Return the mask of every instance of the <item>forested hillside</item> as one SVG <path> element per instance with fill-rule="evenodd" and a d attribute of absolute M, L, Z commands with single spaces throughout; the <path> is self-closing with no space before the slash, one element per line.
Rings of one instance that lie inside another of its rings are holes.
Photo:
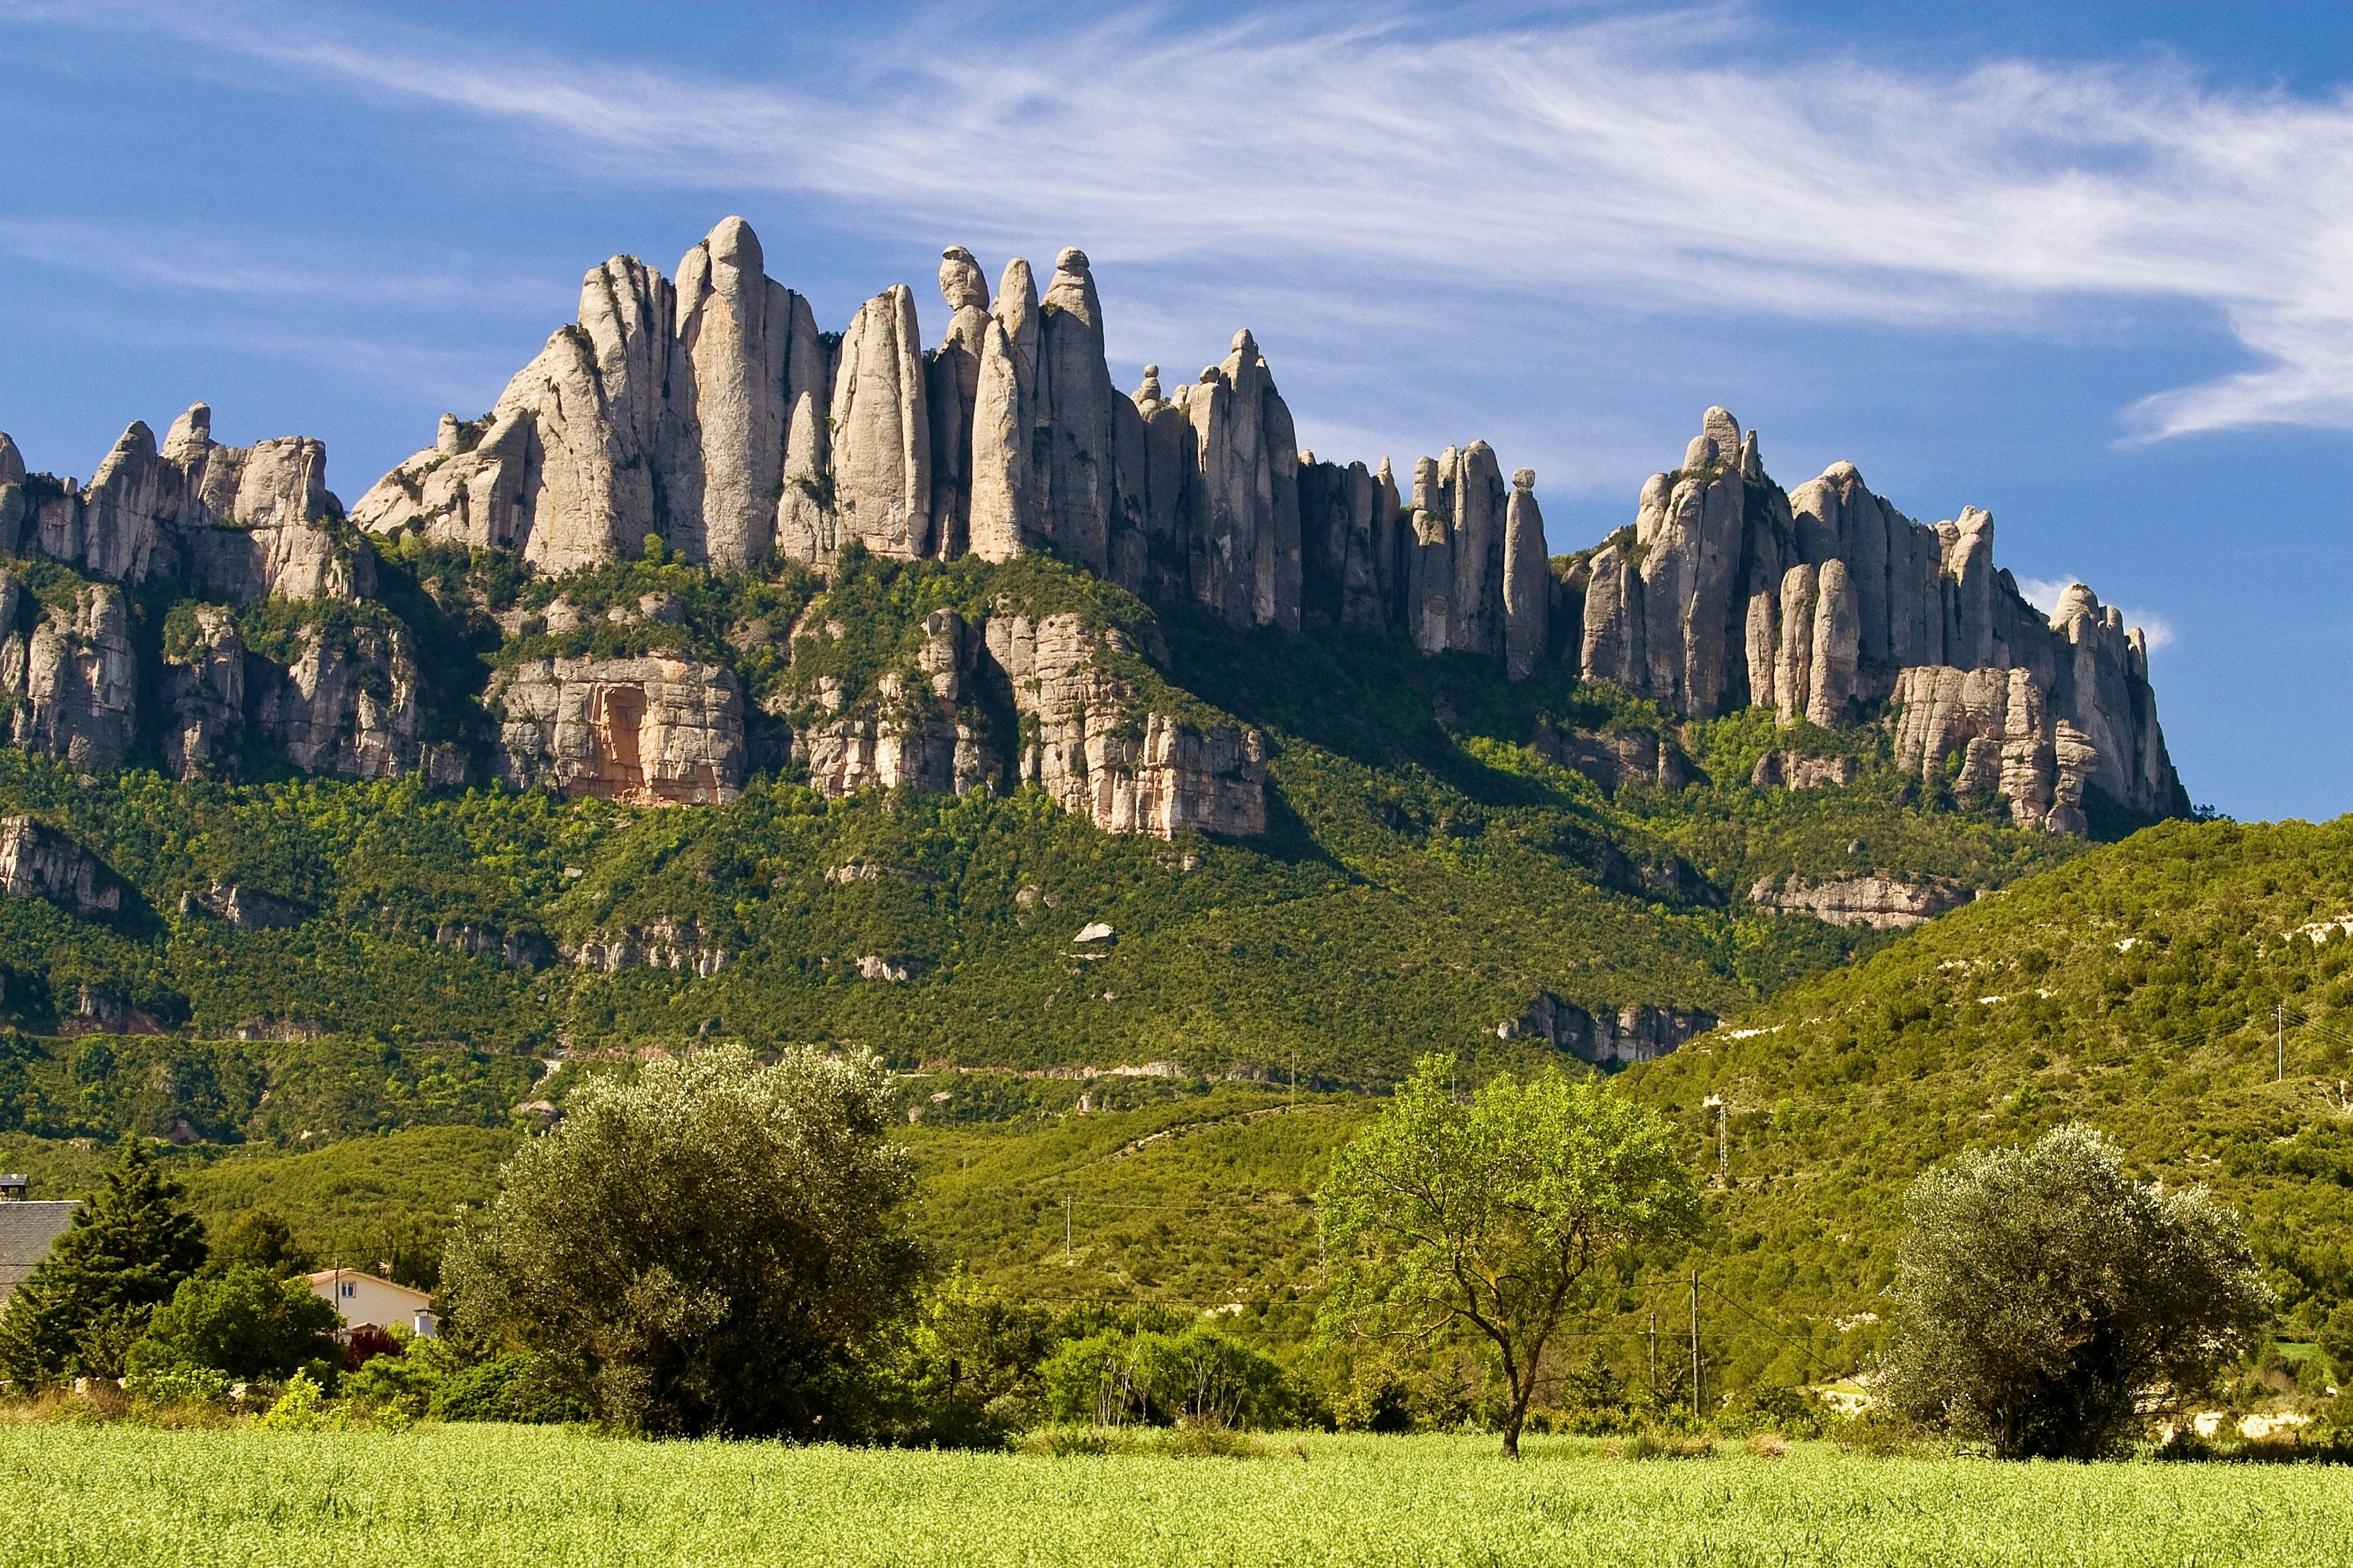
<path fill-rule="evenodd" d="M 1851 1365 L 1877 1343 L 1906 1186 L 1923 1167 L 1965 1148 L 2023 1143 L 2060 1122 L 2088 1121 L 2123 1146 L 2146 1179 L 2207 1184 L 2242 1211 L 2287 1320 L 2308 1333 L 2353 1289 L 2353 817 L 2324 825 L 2163 824 L 1947 916 L 1850 971 L 1822 975 L 1735 1018 L 1678 1055 L 1629 1070 L 1626 1089 L 1675 1116 L 1695 1154 L 1713 1164 L 1715 1097 L 1725 1104 L 1727 1190 L 1713 1198 L 1719 1233 L 1701 1258 L 1702 1280 L 1769 1312 L 1774 1326 L 1806 1342 L 1802 1352 L 1725 1310 L 1717 1321 L 1737 1367 Z"/>
<path fill-rule="evenodd" d="M 1267 737 L 1267 825 L 1253 837 L 1106 835 L 1032 784 L 959 795 L 871 788 L 836 800 L 801 784 L 809 763 L 783 755 L 729 804 L 656 809 L 533 790 L 292 777 L 260 784 L 173 779 L 136 768 L 93 777 L 35 754 L 0 750 L 0 807 L 55 831 L 54 851 L 119 898 L 82 910 L 63 896 L 0 899 L 0 1005 L 26 1033 L 157 1030 L 194 1037 L 340 1036 L 545 1055 L 724 1037 L 871 1047 L 895 1062 L 1034 1068 L 1172 1061 L 1195 1073 L 1293 1071 L 1327 1083 L 1378 1083 L 1433 1046 L 1504 1058 L 1597 1044 L 1565 1023 L 1573 1007 L 1615 1029 L 1629 1008 L 1627 1055 L 1672 1047 L 1696 1011 L 1721 1015 L 1879 944 L 1880 932 L 1777 914 L 1750 901 L 1757 882 L 1788 874 L 1989 888 L 2081 847 L 1895 771 L 1883 733 L 1778 730 L 1763 711 L 1695 724 L 1564 674 L 1506 684 L 1469 656 L 1422 657 L 1377 638 L 1232 627 L 1177 612 L 1166 618 L 1082 574 L 1033 557 L 1008 568 L 867 563 L 843 573 L 807 612 L 823 646 L 778 678 L 781 708 L 818 689 L 845 710 L 912 667 L 940 609 L 1018 596 L 1039 614 L 1082 611 L 1153 653 L 1122 679 L 1156 710 L 1249 726 Z M 1810 749 L 1846 766 L 1854 783 L 1799 791 L 1751 785 L 1758 760 Z M 1617 767 L 1617 751 L 1656 758 L 1647 777 Z M 700 635 L 693 615 L 652 626 L 679 638 Z M 1095 922 L 1113 928 L 1110 941 L 1072 945 Z"/>

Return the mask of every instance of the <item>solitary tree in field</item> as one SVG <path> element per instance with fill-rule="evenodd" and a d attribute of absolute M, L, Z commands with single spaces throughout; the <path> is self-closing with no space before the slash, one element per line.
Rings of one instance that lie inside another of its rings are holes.
<path fill-rule="evenodd" d="M 8 1300 L 0 1322 L 0 1376 L 30 1386 L 73 1375 L 121 1376 L 126 1352 L 146 1330 L 152 1313 L 206 1261 L 203 1224 L 178 1205 L 184 1189 L 167 1178 L 141 1139 L 125 1138 L 119 1159 L 39 1266 Z"/>
<path fill-rule="evenodd" d="M 462 1216 L 444 1259 L 443 1281 L 457 1330 L 496 1348 L 533 1351 L 557 1381 L 613 1424 L 654 1433 L 827 1436 L 844 1431 L 856 1352 L 909 1298 L 919 1256 L 897 1221 L 913 1183 L 905 1154 L 887 1141 L 881 1071 L 871 1058 L 840 1062 L 797 1050 L 772 1068 L 733 1047 L 649 1065 L 629 1082 L 592 1079 L 571 1098 L 565 1121 L 508 1162 L 494 1202 Z"/>
<path fill-rule="evenodd" d="M 2065 1126 L 2045 1134 L 2032 1148 L 1968 1153 L 1918 1178 L 1906 1199 L 1909 1227 L 1900 1256 L 1896 1334 L 1886 1386 L 1895 1408 L 1919 1420 L 1986 1441 L 1998 1457 L 2097 1458 L 2125 1447 L 2139 1424 L 2138 1404 L 2155 1390 L 2195 1391 L 2248 1347 L 2274 1305 L 2232 1215 L 2200 1187 L 2168 1193 L 2131 1179 L 2116 1149 L 2090 1127 Z"/>
<path fill-rule="evenodd" d="M 1494 1344 L 1508 1387 L 1502 1449 L 1514 1458 L 1547 1344 L 1576 1301 L 1587 1271 L 1625 1247 L 1691 1237 L 1701 1226 L 1699 1192 L 1658 1116 L 1591 1081 L 1573 1083 L 1553 1068 L 1524 1084 L 1506 1075 L 1490 1081 L 1464 1105 L 1451 1093 L 1452 1058 L 1425 1057 L 1377 1123 L 1339 1152 L 1318 1196 L 1334 1278 L 1323 1313 L 1326 1326 L 1426 1338 L 1465 1326 Z"/>

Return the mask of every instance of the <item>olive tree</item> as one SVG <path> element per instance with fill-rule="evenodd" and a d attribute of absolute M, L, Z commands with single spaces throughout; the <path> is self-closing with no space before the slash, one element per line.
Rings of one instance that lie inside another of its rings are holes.
<path fill-rule="evenodd" d="M 2169 1192 L 2131 1179 L 2120 1152 L 2094 1129 L 2075 1124 L 2052 1130 L 2030 1148 L 1969 1152 L 1919 1177 L 1906 1197 L 1908 1229 L 1899 1257 L 1896 1321 L 1885 1386 L 1894 1407 L 1916 1420 L 1986 1442 L 1997 1457 L 2090 1458 L 2112 1453 L 2129 1443 L 2150 1395 L 2195 1392 L 2249 1347 L 2274 1306 L 2234 1216 L 2200 1186 Z"/>
<path fill-rule="evenodd" d="M 870 1056 L 839 1061 L 800 1049 L 766 1067 L 738 1047 L 647 1065 L 629 1081 L 593 1078 L 574 1094 L 557 1128 L 528 1142 L 502 1170 L 499 1194 L 486 1208 L 463 1214 L 445 1258 L 443 1283 L 456 1330 L 489 1349 L 533 1351 L 545 1372 L 613 1425 L 655 1433 L 828 1436 L 855 1428 L 858 1355 L 877 1330 L 904 1308 L 918 1275 L 919 1254 L 898 1220 L 913 1182 L 906 1154 L 887 1141 L 881 1068 Z"/>
<path fill-rule="evenodd" d="M 1427 1339 L 1466 1327 L 1493 1343 L 1507 1386 L 1502 1450 L 1514 1458 L 1547 1347 L 1593 1267 L 1632 1247 L 1690 1238 L 1701 1226 L 1700 1194 L 1660 1117 L 1591 1080 L 1573 1082 L 1553 1068 L 1525 1082 L 1499 1075 L 1463 1102 L 1451 1092 L 1452 1058 L 1426 1056 L 1374 1126 L 1341 1150 L 1317 1195 L 1334 1279 L 1323 1311 L 1325 1327 Z"/>

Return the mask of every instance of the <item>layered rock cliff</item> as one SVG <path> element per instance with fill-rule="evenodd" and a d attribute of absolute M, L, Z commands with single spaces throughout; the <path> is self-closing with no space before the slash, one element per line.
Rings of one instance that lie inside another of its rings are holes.
<path fill-rule="evenodd" d="M 2046 617 L 1992 562 L 1993 519 L 1974 508 L 1930 528 L 1901 516 L 1845 462 L 1787 493 L 1766 474 L 1756 433 L 1713 408 L 1677 467 L 1643 487 L 1633 524 L 1587 552 L 1553 559 L 1532 473 L 1474 439 L 1397 468 L 1301 452 L 1292 415 L 1250 331 L 1192 381 L 1118 392 L 1104 352 L 1104 308 L 1086 254 L 1063 249 L 1041 289 L 1027 260 L 1008 262 L 994 289 L 968 250 L 942 253 L 943 331 L 927 349 L 914 292 L 896 285 L 861 305 L 840 334 L 820 331 L 807 300 L 772 278 L 750 226 L 725 219 L 668 277 L 631 257 L 588 272 L 577 310 L 478 420 L 444 416 L 434 442 L 374 484 L 343 521 L 316 440 L 218 446 L 199 404 L 158 444 L 133 424 L 86 487 L 27 473 L 0 435 L 0 553 L 62 563 L 74 584 L 0 574 L 0 685 L 15 741 L 97 771 L 144 755 L 184 775 L 238 771 L 257 748 L 304 771 L 481 777 L 658 805 L 726 801 L 755 765 L 754 721 L 785 726 L 789 756 L 827 793 L 893 785 L 958 791 L 1032 782 L 1109 831 L 1258 833 L 1267 820 L 1264 740 L 1247 727 L 1158 701 L 1134 676 L 1150 653 L 1095 620 L 1006 603 L 981 616 L 936 611 L 920 658 L 855 690 L 814 678 L 755 705 L 734 663 L 797 658 L 795 629 L 761 621 L 727 630 L 724 647 L 681 637 L 503 653 L 470 689 L 439 695 L 462 721 L 434 723 L 417 629 L 376 603 L 380 559 L 461 545 L 558 581 L 649 555 L 765 580 L 800 565 L 828 575 L 849 557 L 1004 563 L 1048 551 L 1155 604 L 1192 604 L 1231 624 L 1391 637 L 1424 652 L 1493 660 L 1501 679 L 1562 667 L 1696 721 L 1760 706 L 1789 728 L 1886 725 L 1896 763 L 1965 796 L 2000 796 L 2017 822 L 2081 833 L 2094 790 L 2139 817 L 2187 808 L 2158 726 L 2143 638 L 2080 584 Z M 1659 737 L 1544 731 L 1535 748 L 1603 779 L 1679 787 L 1690 771 Z M 1757 780 L 1842 788 L 1853 776 L 1788 752 Z M 135 605 L 181 599 L 148 661 Z"/>

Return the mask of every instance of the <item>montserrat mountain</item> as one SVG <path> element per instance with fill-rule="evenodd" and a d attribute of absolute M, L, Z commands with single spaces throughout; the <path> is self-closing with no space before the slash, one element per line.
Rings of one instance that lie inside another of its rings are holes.
<path fill-rule="evenodd" d="M 1134 394 L 1119 392 L 1106 358 L 1103 307 L 1086 255 L 1062 250 L 1042 289 L 1027 260 L 1008 262 L 994 289 L 969 251 L 949 247 L 938 273 L 944 326 L 927 349 L 913 290 L 893 286 L 827 333 L 806 299 L 771 278 L 750 226 L 727 218 L 667 277 L 626 256 L 586 274 L 579 310 L 478 420 L 444 416 L 437 438 L 345 508 L 324 486 L 324 447 L 303 437 L 218 447 L 200 404 L 161 443 L 134 423 L 87 485 L 27 473 L 12 440 L 0 445 L 0 680 L 14 743 L 94 771 L 147 759 L 180 776 L 237 775 L 261 763 L 316 773 L 483 779 L 657 804 L 725 802 L 760 763 L 754 729 L 785 735 L 781 762 L 833 795 L 875 785 L 962 791 L 1035 783 L 1111 832 L 1258 834 L 1268 822 L 1265 737 L 1155 701 L 1157 636 L 997 596 L 978 615 L 932 609 L 913 660 L 860 685 L 806 652 L 849 635 L 818 596 L 782 621 L 748 615 L 712 647 L 656 637 L 620 654 L 565 634 L 677 623 L 681 608 L 661 593 L 595 607 L 566 585 L 649 554 L 731 576 L 827 579 L 853 559 L 1004 563 L 1050 553 L 1155 605 L 1190 604 L 1233 625 L 1398 639 L 1423 652 L 1492 660 L 1499 680 L 1556 670 L 1617 686 L 1683 720 L 1765 707 L 1791 729 L 1886 725 L 1897 763 L 1968 795 L 2003 797 L 2017 822 L 2082 833 L 2093 789 L 2140 817 L 2187 809 L 2157 721 L 2144 638 L 2079 584 L 2045 617 L 1992 563 L 1992 518 L 1974 510 L 1929 528 L 1901 516 L 1843 462 L 1788 492 L 1766 477 L 1756 434 L 1713 408 L 1678 468 L 1648 481 L 1633 525 L 1580 554 L 1552 556 L 1531 470 L 1506 471 L 1482 440 L 1418 458 L 1403 486 L 1390 461 L 1334 463 L 1300 449 L 1292 415 L 1250 331 L 1188 382 L 1145 366 Z M 379 567 L 408 545 L 508 559 L 549 593 L 481 606 L 505 641 L 470 691 L 431 690 L 417 626 L 379 596 Z M 1839 782 L 1793 751 L 1758 764 L 1758 784 Z M 738 667 L 765 648 L 796 675 L 754 695 Z M 159 608 L 143 654 L 135 606 Z"/>

